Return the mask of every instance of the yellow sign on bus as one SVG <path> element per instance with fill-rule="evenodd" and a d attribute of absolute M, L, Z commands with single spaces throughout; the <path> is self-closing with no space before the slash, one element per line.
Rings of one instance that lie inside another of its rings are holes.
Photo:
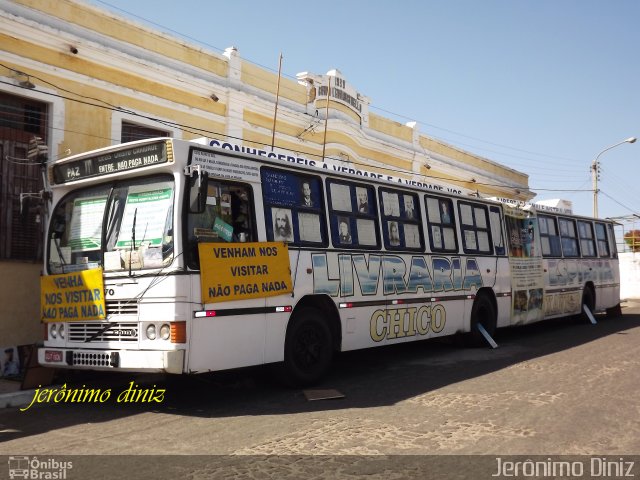
<path fill-rule="evenodd" d="M 41 321 L 48 322 L 101 320 L 106 318 L 105 311 L 103 269 L 93 269 L 70 273 L 45 276 L 41 276 Z"/>
<path fill-rule="evenodd" d="M 283 242 L 253 242 L 249 243 L 224 244 L 220 243 L 199 243 L 199 251 L 201 274 L 202 303 L 207 303 L 266 297 L 292 292 L 292 284 L 289 263 L 288 246 Z"/>

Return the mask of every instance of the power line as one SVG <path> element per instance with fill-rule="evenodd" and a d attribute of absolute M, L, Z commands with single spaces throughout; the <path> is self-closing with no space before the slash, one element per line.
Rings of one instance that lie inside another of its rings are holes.
<path fill-rule="evenodd" d="M 633 209 L 621 203 L 609 195 L 605 192 L 601 190 L 599 192 L 620 206 L 624 208 L 633 213 L 635 213 L 639 211 L 634 209 Z"/>

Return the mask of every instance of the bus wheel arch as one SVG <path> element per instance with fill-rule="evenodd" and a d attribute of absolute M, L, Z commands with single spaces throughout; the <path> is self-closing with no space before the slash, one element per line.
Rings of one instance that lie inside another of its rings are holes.
<path fill-rule="evenodd" d="M 336 329 L 340 328 L 335 326 L 335 314 L 327 312 L 325 302 L 308 300 L 303 299 L 296 307 L 290 318 L 285 335 L 283 372 L 287 383 L 299 386 L 310 385 L 320 380 L 328 371 L 331 365 L 334 352 L 339 341 Z M 332 307 L 335 311 L 335 307 L 331 301 Z"/>
<path fill-rule="evenodd" d="M 476 294 L 471 311 L 470 318 L 470 330 L 468 337 L 467 345 L 474 347 L 484 346 L 487 342 L 477 328 L 477 324 L 481 324 L 491 337 L 493 336 L 497 328 L 497 302 L 494 294 L 492 290 L 487 288 L 482 288 Z"/>

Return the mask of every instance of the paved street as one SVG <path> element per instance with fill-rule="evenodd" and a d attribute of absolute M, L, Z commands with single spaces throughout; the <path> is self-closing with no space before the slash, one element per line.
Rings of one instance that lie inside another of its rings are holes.
<path fill-rule="evenodd" d="M 623 317 L 611 319 L 600 318 L 597 326 L 568 319 L 497 332 L 498 350 L 461 348 L 455 341 L 426 342 L 345 354 L 339 358 L 330 377 L 317 389 L 335 389 L 346 396 L 341 399 L 308 401 L 303 391 L 274 385 L 263 368 L 196 377 L 177 377 L 170 381 L 158 376 L 104 375 L 95 380 L 83 375 L 68 379 L 68 388 L 111 388 L 111 397 L 103 403 L 42 403 L 22 412 L 13 407 L 0 411 L 0 455 L 121 454 L 374 455 L 385 454 L 594 455 L 630 455 L 640 453 L 640 303 L 626 303 Z M 117 403 L 117 397 L 132 381 L 142 389 L 166 389 L 163 402 Z"/>

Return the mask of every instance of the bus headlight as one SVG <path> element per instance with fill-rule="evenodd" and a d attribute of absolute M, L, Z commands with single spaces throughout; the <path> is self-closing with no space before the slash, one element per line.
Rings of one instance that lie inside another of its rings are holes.
<path fill-rule="evenodd" d="M 160 338 L 163 340 L 168 340 L 170 337 L 171 330 L 169 324 L 163 324 L 160 329 Z"/>
<path fill-rule="evenodd" d="M 58 333 L 61 339 L 65 339 L 64 338 L 65 331 L 64 324 L 61 324 L 58 330 Z"/>
<path fill-rule="evenodd" d="M 56 324 L 52 324 L 50 328 L 50 335 L 52 339 L 56 339 L 57 337 L 57 326 Z"/>
<path fill-rule="evenodd" d="M 149 324 L 146 329 L 146 335 L 149 340 L 155 340 L 156 338 L 156 326 L 153 324 Z"/>

